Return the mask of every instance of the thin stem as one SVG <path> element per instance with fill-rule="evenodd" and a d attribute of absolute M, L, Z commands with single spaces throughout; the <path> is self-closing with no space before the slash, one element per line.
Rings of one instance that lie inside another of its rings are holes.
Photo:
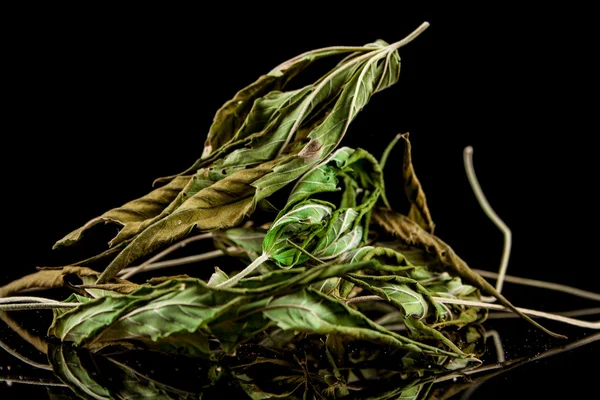
<path fill-rule="evenodd" d="M 544 318 L 561 322 L 580 327 L 592 329 L 600 329 L 600 321 L 596 322 L 584 321 L 558 315 L 525 308 L 516 307 L 517 310 L 523 313 L 531 316 Z M 511 310 L 501 305 L 491 304 L 484 302 L 455 299 L 440 297 L 432 297 L 433 300 L 442 303 L 462 305 L 503 311 L 512 312 Z"/>
<path fill-rule="evenodd" d="M 59 304 L 51 303 L 16 303 L 14 304 L 0 304 L 0 311 L 15 311 L 36 310 L 47 309 L 66 308 L 70 308 L 77 307 L 80 303 L 57 303 Z"/>
<path fill-rule="evenodd" d="M 227 252 L 231 252 L 235 251 L 238 247 L 230 247 L 225 250 L 227 251 L 220 250 L 216 250 L 196 255 L 170 260 L 153 263 L 148 265 L 144 268 L 144 272 L 183 265 L 204 261 L 227 255 Z M 123 275 L 139 267 L 129 267 L 131 268 L 126 268 L 120 271 L 118 275 Z"/>
<path fill-rule="evenodd" d="M 525 308 L 515 307 L 518 311 L 531 316 L 544 318 L 561 322 L 571 325 L 591 329 L 600 329 L 600 321 L 596 322 L 584 321 L 559 315 Z M 511 312 L 513 311 L 501 305 L 492 304 L 485 302 L 474 301 L 432 296 L 432 299 L 438 303 L 463 305 L 481 308 Z M 346 300 L 346 304 L 374 301 L 384 301 L 384 299 L 378 296 L 372 295 L 374 296 L 365 296 L 357 297 Z"/>
<path fill-rule="evenodd" d="M 552 290 L 562 292 L 591 300 L 600 301 L 600 294 L 556 283 L 548 282 L 508 275 L 504 275 L 504 281 L 524 285 Z M 499 274 L 490 271 L 486 271 L 477 269 L 473 269 L 473 271 L 486 278 L 499 279 Z"/>
<path fill-rule="evenodd" d="M 38 363 L 32 360 L 31 360 L 8 346 L 7 344 L 0 340 L 0 348 L 4 349 L 5 351 L 21 361 L 34 367 L 46 370 L 52 370 L 51 366 L 47 364 Z"/>
<path fill-rule="evenodd" d="M 382 170 L 384 169 L 390 154 L 393 149 L 399 140 L 402 136 L 402 134 L 397 134 L 394 138 L 388 145 L 384 151 L 381 158 L 379 162 L 379 165 Z"/>
<path fill-rule="evenodd" d="M 473 164 L 473 148 L 469 146 L 464 149 L 463 156 L 465 170 L 469 182 L 477 200 L 481 208 L 491 221 L 503 232 L 504 238 L 504 246 L 496 284 L 496 292 L 501 293 L 507 269 L 512 245 L 512 232 L 508 227 L 495 212 L 489 203 L 483 192 L 476 176 Z M 492 302 L 496 300 L 495 297 L 481 297 L 485 301 Z"/>
<path fill-rule="evenodd" d="M 399 140 L 402 136 L 402 134 L 397 134 L 394 138 L 388 145 L 384 151 L 379 162 L 379 165 L 382 171 L 384 169 L 390 154 L 393 149 Z M 384 190 L 382 193 L 382 199 L 386 208 L 391 210 L 391 207 Z"/>
<path fill-rule="evenodd" d="M 204 233 L 186 239 L 173 245 L 159 253 L 145 262 L 136 267 L 131 268 L 128 272 L 123 274 L 121 277 L 123 279 L 128 279 L 134 275 L 140 272 L 146 268 L 150 265 L 165 257 L 171 253 L 179 249 L 184 247 L 188 244 L 197 241 L 207 239 L 213 237 L 213 233 Z"/>
<path fill-rule="evenodd" d="M 501 362 L 505 362 L 505 355 L 503 347 L 501 340 L 500 335 L 497 330 L 490 330 L 485 333 L 485 337 L 486 339 L 490 337 L 492 337 L 496 351 L 497 361 L 503 363 Z"/>
<path fill-rule="evenodd" d="M 394 50 L 396 50 L 408 44 L 414 40 L 415 39 L 430 26 L 429 22 L 423 22 L 420 26 L 407 36 L 403 39 L 397 42 L 392 44 L 389 46 L 390 50 L 389 49 L 390 52 Z"/>
<path fill-rule="evenodd" d="M 347 304 L 351 304 L 364 302 L 375 301 L 379 301 L 384 300 L 380 297 L 375 295 L 370 295 L 372 296 L 364 296 L 356 297 L 345 300 L 346 305 Z"/>
<path fill-rule="evenodd" d="M 577 317 L 593 315 L 600 314 L 600 306 L 595 308 L 589 308 L 558 312 L 552 312 L 552 314 L 560 315 L 567 317 Z M 493 312 L 489 313 L 487 319 L 504 319 L 519 318 L 519 316 L 515 314 L 508 313 L 502 312 Z"/>
<path fill-rule="evenodd" d="M 273 69 L 269 74 L 277 73 L 281 73 L 285 69 L 299 61 L 308 56 L 317 56 L 321 53 L 337 52 L 341 53 L 350 52 L 368 52 L 381 49 L 377 47 L 349 46 L 330 46 L 332 47 L 327 47 L 313 50 L 305 52 L 290 59 L 282 63 Z"/>
<path fill-rule="evenodd" d="M 10 297 L 0 298 L 0 304 L 7 304 L 27 302 L 32 303 L 61 304 L 61 302 L 51 299 L 39 297 L 27 296 L 14 296 Z"/>
<path fill-rule="evenodd" d="M 33 378 L 14 377 L 8 376 L 0 376 L 0 382 L 15 383 L 27 384 L 32 385 L 48 386 L 57 387 L 68 387 L 67 385 L 59 382 L 53 381 L 41 380 L 37 380 Z"/>
<path fill-rule="evenodd" d="M 312 260 L 320 264 L 325 264 L 325 262 L 319 259 L 308 252 L 308 251 L 294 243 L 292 240 L 286 238 L 286 242 L 290 245 L 295 248 L 299 251 L 304 254 Z"/>
<path fill-rule="evenodd" d="M 254 261 L 238 274 L 222 283 L 215 286 L 217 288 L 226 288 L 234 286 L 242 279 L 246 276 L 251 273 L 256 269 L 262 264 L 269 259 L 269 254 L 264 253 L 254 260 Z"/>

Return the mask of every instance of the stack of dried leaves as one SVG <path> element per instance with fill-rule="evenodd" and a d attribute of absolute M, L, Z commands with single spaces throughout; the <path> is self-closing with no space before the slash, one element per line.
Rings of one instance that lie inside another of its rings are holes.
<path fill-rule="evenodd" d="M 52 308 L 55 316 L 47 334 L 52 339 L 48 356 L 55 374 L 83 398 L 109 398 L 135 395 L 170 398 L 194 398 L 188 393 L 153 384 L 138 384 L 135 372 L 109 357 L 103 362 L 115 370 L 114 379 L 128 384 L 113 393 L 81 365 L 82 352 L 91 351 L 86 357 L 96 357 L 112 349 L 147 350 L 198 357 L 212 363 L 206 386 L 214 385 L 224 373 L 253 398 L 365 398 L 422 398 L 436 377 L 478 362 L 483 350 L 484 331 L 479 323 L 486 319 L 486 310 L 468 303 L 480 300 L 481 292 L 494 296 L 501 304 L 553 335 L 517 310 L 457 256 L 452 249 L 433 234 L 434 225 L 412 163 L 408 135 L 398 135 L 379 161 L 366 150 L 339 146 L 352 121 L 374 94 L 397 83 L 400 70 L 399 49 L 426 28 L 426 23 L 404 40 L 390 45 L 381 40 L 361 47 L 335 47 L 310 51 L 285 62 L 240 91 L 217 112 L 200 158 L 182 174 L 156 180 L 162 185 L 145 196 L 98 216 L 57 242 L 55 247 L 69 246 L 81 241 L 92 226 L 103 223 L 118 224 L 120 230 L 105 252 L 73 266 L 43 269 L 0 288 L 2 298 L 29 289 L 69 286 L 76 292 L 62 302 L 25 297 L 22 303 L 5 304 L 3 309 Z M 174 246 L 156 256 L 158 250 L 208 236 L 226 256 L 212 275 L 197 270 L 193 273 L 206 279 L 183 276 L 154 278 L 139 284 L 126 279 L 143 270 L 148 270 Z M 401 138 L 405 146 L 402 177 L 394 177 L 394 185 L 401 178 L 411 207 L 405 215 L 393 210 L 387 201 L 382 169 L 393 146 Z M 316 60 L 341 55 L 339 64 L 311 85 L 288 91 L 285 85 Z M 228 263 L 232 256 L 242 259 L 248 267 L 235 271 L 239 263 Z M 269 223 L 255 221 L 256 213 L 270 218 Z M 101 273 L 82 265 L 103 265 Z M 66 284 L 79 277 L 81 285 Z"/>

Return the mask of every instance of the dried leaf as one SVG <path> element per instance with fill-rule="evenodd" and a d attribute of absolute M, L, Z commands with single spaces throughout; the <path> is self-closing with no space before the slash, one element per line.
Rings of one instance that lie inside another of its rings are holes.
<path fill-rule="evenodd" d="M 55 244 L 53 248 L 58 248 L 64 246 L 68 246 L 79 241 L 84 233 L 89 229 L 94 226 L 101 223 L 115 223 L 121 225 L 122 228 L 119 233 L 109 244 L 110 247 L 117 245 L 123 241 L 132 237 L 139 232 L 139 228 L 144 222 L 157 216 L 172 202 L 189 181 L 189 177 L 178 177 L 165 186 L 154 190 L 148 194 L 138 199 L 129 202 L 120 207 L 108 211 L 102 215 L 89 221 L 83 226 L 73 231 Z"/>
<path fill-rule="evenodd" d="M 403 176 L 405 192 L 408 199 L 411 205 L 409 210 L 408 217 L 415 222 L 428 233 L 433 234 L 435 226 L 428 207 L 425 194 L 417 177 L 412 163 L 411 146 L 408 133 L 401 135 L 401 137 L 405 142 L 405 149 L 403 167 Z"/>
<path fill-rule="evenodd" d="M 501 304 L 517 314 L 530 323 L 552 336 L 560 338 L 567 338 L 564 336 L 550 331 L 526 315 L 521 312 L 482 277 L 470 269 L 466 263 L 456 255 L 452 248 L 437 237 L 425 231 L 417 224 L 403 215 L 390 210 L 380 209 L 376 209 L 373 214 L 373 221 L 391 235 L 402 241 L 408 245 L 421 248 L 435 255 L 440 261 L 444 267 L 452 273 L 457 275 L 482 291 L 496 298 Z"/>
<path fill-rule="evenodd" d="M 338 334 L 358 339 L 372 341 L 405 350 L 435 354 L 446 354 L 454 356 L 460 356 L 455 353 L 450 353 L 438 348 L 420 343 L 391 332 L 367 319 L 362 313 L 352 309 L 336 300 L 312 289 L 306 289 L 274 300 L 272 300 L 263 312 L 266 317 L 276 322 L 280 328 L 295 330 L 325 335 L 330 334 Z"/>
<path fill-rule="evenodd" d="M 0 297 L 6 297 L 27 289 L 47 289 L 64 287 L 66 285 L 65 280 L 68 276 L 73 275 L 78 277 L 85 283 L 93 283 L 101 275 L 97 271 L 84 267 L 69 266 L 57 268 L 43 268 L 37 272 L 18 279 L 0 288 Z M 128 286 L 132 289 L 136 285 L 124 280 L 115 277 L 114 281 L 116 284 Z"/>
<path fill-rule="evenodd" d="M 105 283 L 117 274 L 121 270 L 136 260 L 151 253 L 160 248 L 183 238 L 194 230 L 205 231 L 230 228 L 239 225 L 243 218 L 251 214 L 255 207 L 255 189 L 251 184 L 270 171 L 276 162 L 262 164 L 255 168 L 239 171 L 209 187 L 205 188 L 189 199 L 172 214 L 150 226 L 136 237 L 111 263 L 99 278 L 98 283 Z"/>

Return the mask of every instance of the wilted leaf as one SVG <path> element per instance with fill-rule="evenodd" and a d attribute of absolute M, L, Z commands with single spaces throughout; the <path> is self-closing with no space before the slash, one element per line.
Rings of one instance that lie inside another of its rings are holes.
<path fill-rule="evenodd" d="M 99 278 L 98 283 L 105 283 L 117 274 L 121 270 L 136 260 L 166 245 L 183 238 L 195 229 L 201 231 L 207 231 L 235 227 L 247 216 L 251 214 L 255 207 L 254 193 L 256 189 L 250 185 L 262 176 L 271 171 L 276 162 L 262 164 L 254 168 L 240 171 L 200 191 L 177 209 L 174 213 L 150 226 L 136 237 L 111 263 Z"/>
<path fill-rule="evenodd" d="M 63 341 L 72 341 L 76 344 L 89 343 L 97 343 L 127 340 L 138 340 L 148 344 L 178 333 L 192 333 L 200 330 L 230 307 L 238 306 L 245 301 L 244 297 L 235 296 L 235 294 L 211 290 L 201 281 L 193 279 L 173 280 L 154 287 L 144 287 L 127 296 L 98 298 L 56 317 L 48 333 L 58 337 Z"/>
<path fill-rule="evenodd" d="M 390 210 L 378 209 L 373 212 L 373 221 L 384 229 L 389 234 L 404 242 L 408 245 L 421 248 L 435 255 L 440 261 L 444 267 L 487 294 L 495 297 L 501 304 L 517 314 L 530 323 L 552 336 L 560 338 L 565 338 L 565 336 L 550 331 L 526 315 L 521 312 L 482 277 L 470 269 L 466 263 L 460 258 L 456 254 L 448 245 L 435 236 L 425 231 L 417 224 L 403 215 Z"/>
<path fill-rule="evenodd" d="M 0 297 L 6 297 L 24 290 L 31 289 L 48 289 L 66 286 L 65 279 L 70 276 L 77 276 L 84 284 L 94 283 L 100 275 L 97 271 L 84 267 L 69 266 L 58 268 L 43 268 L 36 272 L 18 279 L 0 288 Z M 139 286 L 115 277 L 114 284 L 122 285 L 119 288 L 127 287 L 132 288 Z M 112 290 L 106 287 L 105 290 Z"/>
<path fill-rule="evenodd" d="M 408 217 L 414 221 L 426 231 L 433 234 L 435 226 L 428 207 L 425 194 L 417 177 L 412 163 L 411 146 L 408 133 L 400 136 L 405 142 L 405 149 L 403 165 L 403 176 L 405 192 L 408 199 L 411 205 L 409 210 Z"/>
<path fill-rule="evenodd" d="M 83 226 L 77 229 L 66 236 L 55 244 L 54 248 L 70 245 L 80 240 L 85 231 L 98 224 L 103 223 L 115 223 L 121 225 L 122 228 L 119 233 L 108 245 L 112 246 L 116 245 L 123 241 L 130 238 L 139 232 L 139 228 L 144 222 L 157 216 L 173 201 L 189 181 L 189 177 L 178 177 L 165 186 L 161 187 L 138 199 L 129 202 L 120 207 L 108 211 L 102 215 L 89 221 Z"/>
<path fill-rule="evenodd" d="M 388 345 L 400 349 L 433 354 L 446 354 L 454 356 L 459 356 L 454 353 L 450 353 L 438 348 L 420 343 L 391 332 L 367 319 L 363 314 L 346 306 L 334 299 L 311 289 L 306 289 L 299 292 L 281 297 L 270 302 L 263 312 L 266 317 L 274 321 L 283 329 L 289 329 L 325 335 L 330 334 L 338 334 L 358 339 L 366 340 Z"/>

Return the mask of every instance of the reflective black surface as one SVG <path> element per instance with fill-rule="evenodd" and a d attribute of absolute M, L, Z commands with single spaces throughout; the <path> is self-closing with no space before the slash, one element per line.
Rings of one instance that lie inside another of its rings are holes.
<path fill-rule="evenodd" d="M 502 250 L 502 236 L 477 207 L 462 169 L 462 150 L 467 144 L 475 147 L 475 167 L 489 201 L 514 232 L 513 251 L 509 268 L 511 274 L 565 284 L 599 292 L 595 234 L 595 148 L 590 144 L 596 124 L 594 94 L 598 91 L 597 62 L 592 59 L 593 37 L 577 10 L 555 10 L 551 18 L 521 10 L 357 10 L 350 18 L 332 14 L 322 18 L 315 9 L 293 21 L 288 11 L 271 23 L 251 18 L 233 20 L 228 13 L 147 12 L 140 9 L 124 16 L 119 10 L 85 13 L 72 18 L 60 12 L 26 11 L 16 17 L 6 56 L 10 95 L 7 155 L 2 161 L 4 174 L 3 259 L 0 274 L 2 284 L 44 265 L 62 265 L 78 258 L 78 254 L 51 253 L 53 242 L 97 214 L 146 192 L 154 178 L 182 170 L 201 153 L 205 133 L 217 108 L 243 86 L 278 63 L 305 50 L 336 44 L 360 45 L 378 38 L 396 41 L 427 19 L 432 28 L 401 52 L 403 63 L 399 85 L 376 96 L 354 123 L 344 144 L 365 147 L 377 155 L 397 132 L 411 131 L 414 163 L 426 191 L 439 235 L 473 267 L 496 270 Z M 472 393 L 470 399 L 593 397 L 598 371 L 593 367 L 600 354 L 600 345 L 595 342 L 570 351 L 526 363 L 489 379 Z M 596 333 L 555 323 L 547 326 L 570 337 L 564 342 L 547 337 L 520 320 L 489 320 L 484 326 L 499 333 L 507 360 L 529 357 Z M 206 375 L 195 363 L 149 359 L 140 360 L 139 368 L 155 380 L 195 392 Z M 505 295 L 517 305 L 547 311 L 563 311 L 598 305 L 565 295 L 506 284 Z M 55 380 L 50 372 L 28 366 L 2 351 L 0 355 L 0 377 Z M 17 383 L 0 383 L 0 398 L 47 398 L 47 388 Z M 45 358 L 0 322 L 0 340 L 37 362 L 46 363 Z M 51 316 L 46 311 L 11 314 L 35 333 L 43 336 Z M 402 205 L 400 189 L 388 181 L 391 201 Z M 217 395 L 242 396 L 233 388 L 224 386 Z M 391 160 L 387 168 L 399 170 L 398 160 Z M 486 363 L 496 362 L 492 345 Z M 439 387 L 466 382 L 460 377 Z"/>

